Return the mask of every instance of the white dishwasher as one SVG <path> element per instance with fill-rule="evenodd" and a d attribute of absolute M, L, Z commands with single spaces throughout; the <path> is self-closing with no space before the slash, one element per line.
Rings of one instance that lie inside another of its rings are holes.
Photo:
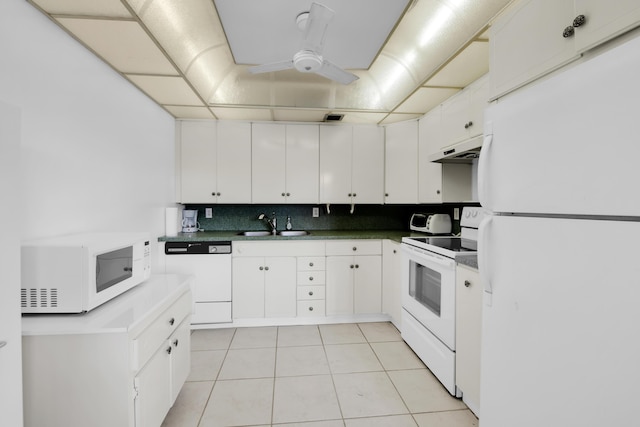
<path fill-rule="evenodd" d="M 192 291 L 194 306 L 194 312 L 191 318 L 191 324 L 205 324 L 224 323 L 232 321 L 231 308 L 232 287 L 231 274 L 231 241 L 204 241 L 200 242 L 165 242 L 166 273 L 190 274 L 196 278 L 192 281 Z"/>

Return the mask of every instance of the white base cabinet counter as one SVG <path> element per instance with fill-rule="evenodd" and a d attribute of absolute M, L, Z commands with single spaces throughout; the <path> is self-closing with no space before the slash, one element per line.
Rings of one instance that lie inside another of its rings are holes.
<path fill-rule="evenodd" d="M 326 316 L 337 315 L 368 314 L 382 313 L 382 247 L 381 240 L 344 240 L 342 241 L 327 241 L 326 246 Z"/>
<path fill-rule="evenodd" d="M 292 241 L 280 242 L 266 241 L 258 242 L 243 241 L 233 243 L 232 276 L 233 287 L 232 310 L 234 322 L 238 319 L 283 318 L 295 318 L 297 314 L 298 302 L 299 269 L 298 265 L 306 261 L 311 257 L 324 257 L 325 251 L 324 243 L 311 241 Z M 309 272 L 303 272 L 308 278 Z"/>
<path fill-rule="evenodd" d="M 475 414 L 480 417 L 480 376 L 483 291 L 478 270 L 458 263 L 456 270 L 456 385 L 462 392 L 462 399 Z"/>
<path fill-rule="evenodd" d="M 189 276 L 173 275 L 154 275 L 149 280 L 86 314 L 74 315 L 32 315 L 23 317 L 23 369 L 25 426 L 159 427 L 176 398 L 190 371 L 190 318 L 192 307 Z"/>

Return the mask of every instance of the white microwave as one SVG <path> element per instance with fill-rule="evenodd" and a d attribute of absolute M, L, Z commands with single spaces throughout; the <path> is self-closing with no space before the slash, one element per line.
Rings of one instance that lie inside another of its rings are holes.
<path fill-rule="evenodd" d="M 150 248 L 148 235 L 143 233 L 90 233 L 57 237 L 23 242 L 21 250 L 21 305 L 22 313 L 78 313 L 87 312 L 112 299 L 146 280 L 150 275 Z"/>

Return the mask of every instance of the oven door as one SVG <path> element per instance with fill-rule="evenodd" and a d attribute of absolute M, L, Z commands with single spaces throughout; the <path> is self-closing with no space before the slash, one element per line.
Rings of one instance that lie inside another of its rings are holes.
<path fill-rule="evenodd" d="M 455 351 L 455 260 L 406 244 L 402 244 L 403 255 L 402 268 L 402 306 L 407 311 L 450 349 Z"/>

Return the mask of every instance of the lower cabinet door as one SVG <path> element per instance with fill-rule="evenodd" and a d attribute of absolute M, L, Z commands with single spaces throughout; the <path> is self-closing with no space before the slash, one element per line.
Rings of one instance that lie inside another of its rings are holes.
<path fill-rule="evenodd" d="M 134 385 L 137 390 L 137 396 L 135 400 L 135 413 L 136 427 L 159 427 L 162 423 L 171 405 L 171 396 L 170 380 L 171 373 L 170 366 L 172 349 L 167 341 L 153 356 L 134 379 Z"/>
<path fill-rule="evenodd" d="M 170 338 L 170 345 L 172 349 L 170 360 L 171 366 L 171 395 L 170 405 L 172 406 L 176 399 L 189 374 L 190 370 L 190 322 L 188 317 L 180 325 Z"/>

